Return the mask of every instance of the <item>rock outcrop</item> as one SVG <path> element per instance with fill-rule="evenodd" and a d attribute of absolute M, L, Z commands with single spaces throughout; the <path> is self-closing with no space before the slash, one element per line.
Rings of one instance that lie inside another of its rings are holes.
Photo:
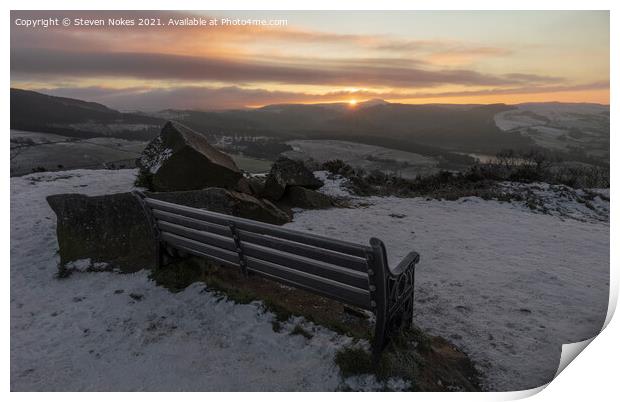
<path fill-rule="evenodd" d="M 289 186 L 287 189 L 281 201 L 291 206 L 306 209 L 320 209 L 332 207 L 334 205 L 331 197 L 322 193 L 299 186 Z"/>
<path fill-rule="evenodd" d="M 202 190 L 171 192 L 148 193 L 149 197 L 192 207 L 206 209 L 210 211 L 236 216 L 272 224 L 281 225 L 290 221 L 289 216 L 283 211 L 266 199 L 259 199 L 247 194 L 221 188 L 208 188 Z"/>
<path fill-rule="evenodd" d="M 311 171 L 304 166 L 303 162 L 285 158 L 279 158 L 272 166 L 265 183 L 265 187 L 263 191 L 263 196 L 273 201 L 280 200 L 289 186 L 298 186 L 315 190 L 321 187 L 323 183 L 313 175 Z"/>
<path fill-rule="evenodd" d="M 247 183 L 253 195 L 261 196 L 264 193 L 265 183 L 266 178 L 263 176 L 254 176 L 247 178 Z"/>
<path fill-rule="evenodd" d="M 141 183 L 154 191 L 177 191 L 201 189 L 209 187 L 218 187 L 230 189 L 236 188 L 239 181 L 242 177 L 242 173 L 230 156 L 226 155 L 209 144 L 205 136 L 177 122 L 167 122 L 159 135 L 149 143 L 136 163 L 140 170 Z"/>
<path fill-rule="evenodd" d="M 57 235 L 61 268 L 72 262 L 89 259 L 92 265 L 104 263 L 111 268 L 117 268 L 125 272 L 133 272 L 146 268 L 152 268 L 155 261 L 155 239 L 140 203 L 131 192 L 91 197 L 79 194 L 61 194 L 48 196 L 47 201 L 57 216 Z"/>
<path fill-rule="evenodd" d="M 156 240 L 141 205 L 135 196 L 129 192 L 91 197 L 79 194 L 60 194 L 47 197 L 48 203 L 57 216 L 57 234 L 61 267 L 76 261 L 87 260 L 93 266 L 105 265 L 111 269 L 117 268 L 124 272 L 133 272 L 154 267 L 155 261 L 155 248 Z M 286 213 L 267 200 L 260 200 L 250 195 L 221 188 L 209 188 L 201 190 L 174 192 L 149 193 L 150 197 L 193 207 L 278 225 L 289 222 L 290 218 Z"/>

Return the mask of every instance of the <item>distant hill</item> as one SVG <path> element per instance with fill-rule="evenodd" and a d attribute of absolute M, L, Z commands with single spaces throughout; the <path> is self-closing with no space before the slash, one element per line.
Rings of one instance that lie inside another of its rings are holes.
<path fill-rule="evenodd" d="M 277 104 L 254 109 L 214 111 L 178 110 L 170 109 L 155 113 L 123 113 L 100 104 L 68 98 L 51 96 L 19 89 L 11 89 L 11 129 L 52 133 L 73 137 L 87 138 L 103 136 L 137 140 L 146 140 L 155 137 L 166 120 L 177 120 L 215 140 L 222 136 L 239 137 L 267 137 L 280 141 L 295 139 L 325 139 L 351 141 L 435 156 L 454 152 L 463 153 L 493 154 L 502 149 L 526 149 L 537 146 L 559 152 L 605 159 L 609 159 L 609 107 L 604 105 L 550 103 L 511 105 L 499 104 L 483 105 L 475 104 L 465 105 L 433 104 L 421 105 L 390 103 L 380 99 L 374 99 L 352 105 L 346 102 L 318 104 Z"/>
<path fill-rule="evenodd" d="M 387 145 L 405 147 L 413 152 L 422 147 L 464 152 L 494 152 L 503 148 L 522 148 L 532 144 L 532 139 L 517 133 L 503 133 L 497 128 L 493 115 L 513 108 L 505 105 L 470 105 L 466 107 L 451 107 L 447 105 L 416 105 L 389 103 L 378 98 L 352 106 L 347 103 L 315 104 L 293 104 L 271 105 L 256 109 L 209 112 L 205 111 L 168 110 L 156 113 L 123 113 L 100 104 L 68 98 L 51 96 L 31 91 L 11 88 L 11 129 L 46 132 L 81 138 L 108 136 L 129 139 L 150 139 L 157 135 L 162 124 L 169 119 L 177 120 L 209 136 L 262 136 L 283 139 L 321 139 L 350 140 L 377 145 Z"/>
<path fill-rule="evenodd" d="M 286 104 L 272 105 L 250 110 L 233 110 L 220 112 L 166 111 L 154 116 L 175 116 L 186 124 L 205 133 L 232 135 L 263 135 L 286 139 L 322 139 L 345 140 L 384 146 L 422 146 L 462 152 L 494 153 L 503 148 L 527 148 L 534 144 L 531 139 L 518 133 L 505 133 L 498 128 L 494 120 L 495 114 L 514 108 L 503 104 L 455 106 L 445 105 L 418 105 L 390 103 L 380 100 L 373 100 L 352 106 L 346 103 L 312 104 Z"/>
<path fill-rule="evenodd" d="M 140 140 L 150 139 L 157 135 L 164 122 L 162 119 L 144 115 L 120 112 L 97 103 L 68 98 L 51 96 L 32 91 L 11 88 L 10 93 L 10 129 L 45 132 L 80 138 L 100 137 L 104 136 Z"/>
<path fill-rule="evenodd" d="M 549 102 L 547 103 L 525 103 L 517 105 L 514 109 L 496 114 L 494 119 L 497 126 L 505 132 L 516 133 L 529 138 L 538 146 L 548 149 L 571 154 L 572 159 L 590 162 L 583 157 L 593 158 L 599 161 L 610 161 L 610 124 L 609 105 L 586 103 L 567 103 Z"/>

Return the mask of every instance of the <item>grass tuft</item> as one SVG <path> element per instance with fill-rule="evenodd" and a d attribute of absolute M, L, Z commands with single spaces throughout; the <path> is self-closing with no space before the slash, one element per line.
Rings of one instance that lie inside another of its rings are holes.
<path fill-rule="evenodd" d="M 154 189 L 153 184 L 153 175 L 151 172 L 144 170 L 141 169 L 138 173 L 135 180 L 134 184 L 136 187 L 140 187 L 145 188 L 151 191 Z"/>
<path fill-rule="evenodd" d="M 334 360 L 344 378 L 363 375 L 374 375 L 387 391 L 390 378 L 400 378 L 408 382 L 410 391 L 450 391 L 454 390 L 471 391 L 480 391 L 478 374 L 468 357 L 442 338 L 436 337 L 430 337 L 418 328 L 413 327 L 401 331 L 386 348 L 377 360 L 373 359 L 373 355 L 367 348 L 360 346 L 345 347 L 336 353 Z"/>
<path fill-rule="evenodd" d="M 313 334 L 310 333 L 298 324 L 298 325 L 295 326 L 291 332 L 290 335 L 300 335 L 309 340 L 313 338 Z"/>
<path fill-rule="evenodd" d="M 345 378 L 353 376 L 357 376 L 367 374 L 375 374 L 376 372 L 373 363 L 371 353 L 362 347 L 358 346 L 353 347 L 346 347 L 338 351 L 337 352 L 334 359 L 335 364 L 339 367 L 341 374 Z"/>

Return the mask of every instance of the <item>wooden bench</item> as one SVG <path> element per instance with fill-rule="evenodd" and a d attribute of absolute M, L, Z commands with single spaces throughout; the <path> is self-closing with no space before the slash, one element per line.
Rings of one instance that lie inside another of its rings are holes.
<path fill-rule="evenodd" d="M 414 269 L 420 254 L 412 252 L 394 269 L 389 268 L 384 243 L 376 238 L 370 238 L 370 247 L 340 240 L 292 230 L 278 226 L 158 200 L 136 190 L 135 195 L 143 207 L 152 226 L 157 242 L 157 267 L 161 266 L 179 251 L 240 269 L 245 276 L 250 272 L 284 284 L 306 290 L 374 313 L 376 318 L 373 350 L 378 356 L 398 328 L 411 325 L 413 312 L 414 286 Z"/>

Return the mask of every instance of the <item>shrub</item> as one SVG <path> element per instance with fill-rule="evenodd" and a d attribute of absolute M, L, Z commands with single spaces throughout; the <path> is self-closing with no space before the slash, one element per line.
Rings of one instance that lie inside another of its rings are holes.
<path fill-rule="evenodd" d="M 140 170 L 137 175 L 134 184 L 137 187 L 141 187 L 145 188 L 150 191 L 153 191 L 153 175 L 151 172 L 144 170 Z"/>
<path fill-rule="evenodd" d="M 302 327 L 302 326 L 298 324 L 293 329 L 290 334 L 293 335 L 300 335 L 309 340 L 313 338 L 313 335 Z"/>
<path fill-rule="evenodd" d="M 327 161 L 322 164 L 322 169 L 326 170 L 333 174 L 337 174 L 345 177 L 349 177 L 355 174 L 355 170 L 351 166 L 347 164 L 343 161 L 339 159 L 335 160 Z"/>
<path fill-rule="evenodd" d="M 338 366 L 343 377 L 347 377 L 366 374 L 375 373 L 375 369 L 371 353 L 359 346 L 357 347 L 346 347 L 338 351 L 337 352 L 334 359 L 335 364 Z"/>
<path fill-rule="evenodd" d="M 336 353 L 334 361 L 344 378 L 369 374 L 374 375 L 378 381 L 382 382 L 387 391 L 389 389 L 388 380 L 399 378 L 405 380 L 409 383 L 408 391 L 437 391 L 460 390 L 475 391 L 480 390 L 479 381 L 479 374 L 470 359 L 443 338 L 429 336 L 417 327 L 403 329 L 387 346 L 379 358 L 375 359 L 370 351 L 360 346 L 345 347 Z"/>

